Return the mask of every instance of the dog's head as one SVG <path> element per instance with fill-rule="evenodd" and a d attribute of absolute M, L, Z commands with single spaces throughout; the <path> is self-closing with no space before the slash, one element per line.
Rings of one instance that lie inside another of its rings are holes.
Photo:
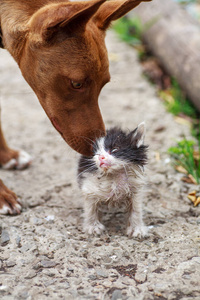
<path fill-rule="evenodd" d="M 142 1 L 132 0 L 123 1 L 119 0 L 110 1 L 100 0 L 89 0 L 91 1 L 69 2 L 62 2 L 49 4 L 41 8 L 34 13 L 29 20 L 26 35 L 26 42 L 19 63 L 23 75 L 38 96 L 39 100 L 50 120 L 66 141 L 73 149 L 85 155 L 91 155 L 91 141 L 105 133 L 104 125 L 98 104 L 98 97 L 102 87 L 110 80 L 107 52 L 104 41 L 106 30 L 112 21 L 120 17 L 136 6 Z"/>

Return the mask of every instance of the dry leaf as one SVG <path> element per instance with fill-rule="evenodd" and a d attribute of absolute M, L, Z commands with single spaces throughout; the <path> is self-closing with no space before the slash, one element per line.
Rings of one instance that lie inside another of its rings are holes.
<path fill-rule="evenodd" d="M 165 130 L 166 128 L 167 127 L 160 125 L 162 126 L 159 126 L 153 131 L 157 132 L 161 132 Z"/>
<path fill-rule="evenodd" d="M 200 196 L 198 196 L 196 195 L 197 191 L 195 190 L 191 192 L 190 192 L 187 197 L 188 197 L 188 199 L 192 201 L 194 204 L 194 206 L 198 206 L 196 205 L 200 204 Z"/>
<path fill-rule="evenodd" d="M 187 125 L 190 129 L 192 125 L 190 121 L 189 121 L 184 118 L 177 116 L 176 115 L 175 120 L 178 124 L 185 125 Z"/>
<path fill-rule="evenodd" d="M 197 184 L 197 182 L 194 177 L 190 174 L 187 176 L 185 176 L 181 178 L 181 180 L 187 183 L 192 184 Z"/>
<path fill-rule="evenodd" d="M 198 197 L 195 202 L 194 205 L 194 206 L 198 206 L 196 205 L 200 204 L 200 197 Z"/>
<path fill-rule="evenodd" d="M 155 157 L 156 161 L 160 161 L 160 153 L 159 152 L 155 152 Z"/>
<path fill-rule="evenodd" d="M 194 159 L 196 160 L 200 160 L 200 152 L 198 151 L 194 151 L 193 154 Z"/>
<path fill-rule="evenodd" d="M 195 178 L 190 174 L 188 176 L 191 180 L 193 184 L 197 184 L 197 182 Z"/>
<path fill-rule="evenodd" d="M 188 174 L 187 170 L 183 167 L 180 165 L 176 166 L 175 165 L 175 169 L 179 172 L 184 174 Z"/>
<path fill-rule="evenodd" d="M 193 190 L 193 191 L 189 193 L 189 195 L 194 196 L 196 196 L 197 191 L 195 190 Z"/>
<path fill-rule="evenodd" d="M 196 200 L 196 196 L 194 196 L 188 195 L 188 199 L 192 201 L 194 204 Z"/>
<path fill-rule="evenodd" d="M 166 102 L 170 104 L 173 104 L 174 103 L 174 99 L 171 94 L 165 91 L 161 91 L 160 93 L 160 97 Z"/>

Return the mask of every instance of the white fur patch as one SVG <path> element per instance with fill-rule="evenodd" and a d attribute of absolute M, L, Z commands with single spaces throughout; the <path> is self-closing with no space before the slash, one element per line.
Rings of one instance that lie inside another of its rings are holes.
<path fill-rule="evenodd" d="M 141 225 L 135 227 L 135 228 L 131 226 L 128 227 L 126 232 L 128 236 L 141 238 L 147 236 L 148 232 L 148 228 L 143 224 Z"/>
<path fill-rule="evenodd" d="M 22 150 L 18 152 L 20 153 L 19 154 L 18 158 L 14 159 L 12 159 L 5 164 L 2 165 L 2 168 L 6 170 L 14 169 L 15 168 L 19 170 L 26 168 L 27 166 L 31 164 L 32 160 L 32 157 L 26 152 Z"/>
<path fill-rule="evenodd" d="M 11 208 L 6 205 L 2 205 L 4 206 L 0 209 L 0 214 L 1 214 L 5 215 L 10 213 L 11 215 L 12 211 Z"/>
<path fill-rule="evenodd" d="M 99 222 L 97 221 L 95 221 L 94 224 L 85 224 L 84 227 L 84 231 L 88 234 L 90 235 L 95 234 L 99 235 L 105 230 L 105 226 Z"/>
<path fill-rule="evenodd" d="M 15 168 L 15 167 L 17 163 L 16 159 L 11 159 L 11 160 L 7 162 L 7 163 L 2 165 L 2 168 L 6 170 L 9 170 Z"/>
<path fill-rule="evenodd" d="M 21 205 L 17 203 L 15 206 L 17 209 L 21 211 L 22 209 Z"/>
<path fill-rule="evenodd" d="M 16 168 L 19 169 L 23 169 L 29 165 L 30 165 L 32 161 L 32 157 L 26 152 L 22 150 L 19 153 L 19 155 L 17 159 L 17 164 Z"/>
<path fill-rule="evenodd" d="M 4 215 L 9 214 L 15 214 L 21 212 L 22 208 L 20 204 L 18 203 L 15 204 L 15 206 L 14 204 L 12 209 L 9 205 L 3 205 L 3 206 L 0 210 L 0 214 Z"/>

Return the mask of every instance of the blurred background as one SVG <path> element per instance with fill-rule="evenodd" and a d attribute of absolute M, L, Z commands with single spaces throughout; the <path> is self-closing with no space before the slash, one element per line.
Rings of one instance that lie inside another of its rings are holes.
<path fill-rule="evenodd" d="M 157 89 L 157 94 L 166 107 L 167 110 L 175 116 L 177 122 L 188 125 L 196 142 L 185 139 L 173 148 L 169 149 L 170 155 L 174 157 L 180 171 L 192 174 L 193 182 L 200 183 L 200 164 L 199 160 L 200 138 L 199 124 L 200 106 L 200 0 L 170 0 L 166 1 L 158 0 L 154 0 L 148 3 L 141 3 L 137 8 L 121 19 L 115 22 L 113 28 L 122 40 L 137 49 L 138 57 L 143 69 L 143 73 L 148 79 Z"/>

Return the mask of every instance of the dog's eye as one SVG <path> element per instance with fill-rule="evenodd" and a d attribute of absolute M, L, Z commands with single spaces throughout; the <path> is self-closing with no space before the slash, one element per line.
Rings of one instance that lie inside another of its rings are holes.
<path fill-rule="evenodd" d="M 80 89 L 83 85 L 83 83 L 71 81 L 71 84 L 74 89 Z"/>

